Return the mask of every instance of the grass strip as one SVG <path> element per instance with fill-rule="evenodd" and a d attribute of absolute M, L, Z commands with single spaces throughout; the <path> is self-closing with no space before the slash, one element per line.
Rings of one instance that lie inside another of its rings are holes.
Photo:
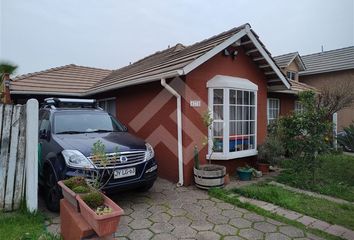
<path fill-rule="evenodd" d="M 284 217 L 278 215 L 274 213 L 269 212 L 256 206 L 246 203 L 240 202 L 237 195 L 231 191 L 223 189 L 215 188 L 209 190 L 209 195 L 216 198 L 234 205 L 238 207 L 243 208 L 256 213 L 265 217 L 267 217 L 286 224 L 291 225 L 300 229 L 306 232 L 311 233 L 320 237 L 330 240 L 339 240 L 343 238 L 341 238 L 316 229 L 310 228 L 300 223 L 293 220 L 290 220 Z"/>
<path fill-rule="evenodd" d="M 278 186 L 271 185 L 264 183 L 258 183 L 231 190 L 246 197 L 265 201 L 290 210 L 325 221 L 332 224 L 335 224 L 354 230 L 354 206 L 349 204 L 342 204 L 329 201 L 328 200 L 290 191 Z"/>

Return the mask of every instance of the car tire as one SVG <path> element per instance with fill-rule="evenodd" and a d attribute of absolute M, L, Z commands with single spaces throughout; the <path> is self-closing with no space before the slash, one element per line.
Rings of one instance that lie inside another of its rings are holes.
<path fill-rule="evenodd" d="M 57 183 L 57 179 L 52 169 L 50 169 L 45 179 L 45 201 L 47 209 L 53 212 L 59 212 L 60 206 L 60 200 L 62 197 L 61 191 L 59 186 Z"/>
<path fill-rule="evenodd" d="M 150 183 L 149 183 L 138 188 L 137 191 L 140 192 L 145 192 L 149 191 L 152 187 L 154 183 L 154 182 Z"/>

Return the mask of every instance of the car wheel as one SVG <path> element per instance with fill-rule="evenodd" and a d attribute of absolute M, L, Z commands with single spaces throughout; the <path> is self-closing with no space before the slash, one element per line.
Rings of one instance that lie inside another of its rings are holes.
<path fill-rule="evenodd" d="M 62 197 L 61 191 L 57 183 L 57 179 L 53 171 L 51 170 L 49 170 L 49 172 L 46 176 L 45 183 L 46 181 L 46 186 L 45 199 L 46 207 L 51 211 L 55 212 L 59 212 L 60 206 L 60 200 Z"/>

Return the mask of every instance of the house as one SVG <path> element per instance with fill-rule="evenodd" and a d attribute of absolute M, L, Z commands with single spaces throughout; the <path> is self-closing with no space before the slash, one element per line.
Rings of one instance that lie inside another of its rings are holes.
<path fill-rule="evenodd" d="M 321 52 L 302 56 L 306 69 L 299 72 L 299 81 L 301 82 L 320 89 L 325 86 L 333 87 L 350 82 L 354 83 L 354 46 L 344 48 Z M 341 131 L 345 127 L 349 126 L 354 120 L 354 103 L 352 106 L 339 111 L 335 117 L 337 120 L 337 131 Z"/>
<path fill-rule="evenodd" d="M 266 137 L 268 117 L 279 114 L 279 107 L 275 106 L 267 110 L 267 97 L 280 96 L 284 102 L 294 107 L 298 92 L 312 88 L 296 81 L 287 79 L 282 69 L 278 67 L 271 55 L 248 23 L 235 28 L 189 46 L 178 44 L 173 47 L 155 53 L 125 67 L 113 71 L 70 65 L 21 76 L 12 79 L 9 89 L 13 102 L 20 103 L 31 97 L 42 99 L 49 96 L 96 98 L 101 106 L 113 114 L 128 127 L 130 131 L 145 139 L 154 146 L 156 158 L 159 164 L 159 175 L 181 185 L 190 185 L 193 178 L 193 149 L 197 144 L 202 163 L 208 159 L 214 163 L 225 165 L 229 173 L 233 174 L 238 166 L 254 163 L 257 153 L 257 145 L 263 143 Z M 210 130 L 204 125 L 202 118 L 209 109 L 213 120 Z M 207 134 L 213 138 L 213 142 L 204 147 L 203 140 Z M 290 112 L 289 108 L 280 112 Z"/>
<path fill-rule="evenodd" d="M 305 88 L 312 87 L 314 91 L 319 90 L 325 86 L 334 87 L 349 81 L 354 82 L 354 46 L 350 47 L 300 56 L 298 52 L 290 53 L 274 57 L 275 61 L 289 80 L 293 84 L 293 88 L 298 87 L 304 86 Z M 287 102 L 288 96 L 284 95 L 286 99 L 282 99 L 282 94 L 272 95 L 273 99 L 271 104 L 278 104 L 282 102 L 280 106 L 280 114 L 286 114 L 294 110 L 301 110 L 301 105 L 297 100 L 293 101 Z M 339 131 L 350 124 L 354 119 L 354 105 L 337 112 L 337 131 Z"/>

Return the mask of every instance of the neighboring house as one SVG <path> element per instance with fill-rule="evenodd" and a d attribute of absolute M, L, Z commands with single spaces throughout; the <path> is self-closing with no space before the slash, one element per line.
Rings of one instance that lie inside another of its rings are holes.
<path fill-rule="evenodd" d="M 299 72 L 299 81 L 306 84 L 313 86 L 320 90 L 323 86 L 327 85 L 331 87 L 335 87 L 344 83 L 350 81 L 354 84 L 354 46 L 344 48 L 321 52 L 302 56 L 302 60 L 305 63 L 306 69 Z M 346 108 L 342 110 L 337 113 L 337 123 L 338 131 L 340 131 L 347 126 L 354 121 L 354 104 L 350 107 Z"/>
<path fill-rule="evenodd" d="M 233 175 L 237 166 L 254 163 L 257 152 L 257 145 L 264 142 L 267 132 L 267 97 L 279 96 L 290 106 L 295 106 L 298 92 L 309 88 L 304 84 L 289 80 L 275 63 L 272 57 L 248 23 L 189 46 L 177 45 L 156 53 L 125 67 L 113 71 L 69 65 L 36 73 L 19 76 L 11 81 L 10 92 L 14 102 L 22 102 L 31 97 L 42 99 L 49 96 L 95 98 L 101 101 L 100 105 L 118 117 L 131 131 L 150 142 L 154 147 L 161 177 L 187 185 L 191 184 L 193 177 L 193 149 L 196 144 L 201 151 L 199 155 L 205 164 L 205 158 L 214 149 L 211 158 L 212 162 L 225 165 L 229 173 Z M 209 108 L 211 112 L 213 121 L 210 132 L 203 124 L 202 116 Z M 214 138 L 214 146 L 202 146 L 203 138 L 208 134 Z M 275 106 L 271 106 L 272 112 L 280 111 Z M 287 108 L 283 113 L 291 111 Z"/>

